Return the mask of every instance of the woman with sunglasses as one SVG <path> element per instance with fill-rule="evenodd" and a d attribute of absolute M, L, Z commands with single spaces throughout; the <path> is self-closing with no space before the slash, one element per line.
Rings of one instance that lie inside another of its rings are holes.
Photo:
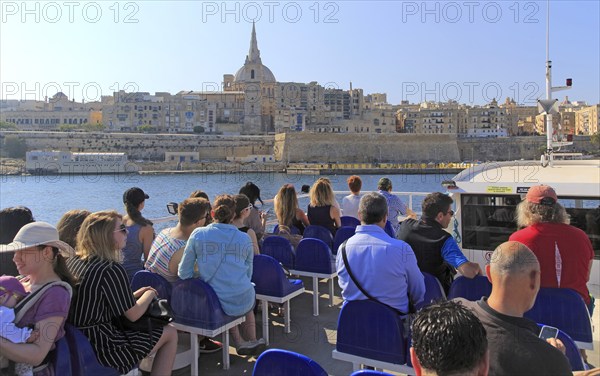
<path fill-rule="evenodd" d="M 31 343 L 14 343 L 0 337 L 0 354 L 16 363 L 25 363 L 33 366 L 33 376 L 49 376 L 54 374 L 54 368 L 51 364 L 51 359 L 48 355 L 53 348 L 56 341 L 64 336 L 64 322 L 68 315 L 71 300 L 72 286 L 74 281 L 65 263 L 65 258 L 73 255 L 73 249 L 67 244 L 59 240 L 58 231 L 48 223 L 42 222 L 34 222 L 26 225 L 20 229 L 11 243 L 0 247 L 0 251 L 10 250 L 14 252 L 13 260 L 20 274 L 27 277 L 20 280 L 29 296 L 15 306 L 15 321 L 18 327 L 34 327 L 40 335 Z M 27 309 L 26 301 L 35 302 Z"/>
<path fill-rule="evenodd" d="M 99 361 L 103 365 L 117 369 L 122 374 L 126 374 L 141 360 L 155 353 L 151 375 L 170 375 L 175 358 L 177 347 L 177 332 L 173 326 L 156 327 L 150 332 L 144 331 L 122 330 L 112 322 L 122 316 L 131 321 L 136 321 L 145 313 L 153 299 L 157 297 L 156 291 L 148 286 L 132 292 L 126 271 L 120 263 L 121 251 L 126 241 L 128 229 L 116 211 L 101 211 L 89 215 L 84 221 L 78 234 L 76 255 L 68 260 L 67 265 L 79 281 L 78 293 L 74 297 L 68 321 L 77 327 L 88 337 Z"/>
<path fill-rule="evenodd" d="M 230 195 L 221 195 L 216 198 L 211 212 L 214 222 L 208 226 L 196 229 L 190 236 L 178 269 L 178 274 L 181 279 L 194 278 L 194 268 L 197 264 L 200 279 L 210 285 L 214 290 L 225 313 L 230 316 L 245 316 L 245 322 L 229 330 L 237 351 L 238 355 L 255 355 L 264 349 L 265 345 L 264 339 L 257 340 L 253 308 L 255 301 L 255 291 L 251 280 L 253 269 L 253 245 L 250 237 L 231 224 L 236 212 L 236 207 L 234 197 Z"/>
<path fill-rule="evenodd" d="M 254 254 L 256 255 L 260 254 L 260 251 L 255 231 L 244 224 L 245 220 L 249 217 L 252 210 L 253 206 L 247 196 L 243 194 L 239 194 L 234 196 L 235 204 L 236 205 L 235 212 L 235 216 L 232 222 L 232 224 L 238 228 L 238 230 L 248 234 L 253 244 Z"/>
<path fill-rule="evenodd" d="M 149 195 L 136 186 L 127 190 L 123 195 L 123 200 L 127 214 L 123 218 L 123 223 L 127 226 L 128 232 L 127 240 L 122 250 L 122 264 L 126 271 L 130 281 L 133 279 L 134 274 L 138 271 L 143 270 L 143 260 L 147 260 L 150 248 L 155 236 L 152 222 L 144 217 L 141 212 L 145 206 L 145 200 L 149 199 Z"/>

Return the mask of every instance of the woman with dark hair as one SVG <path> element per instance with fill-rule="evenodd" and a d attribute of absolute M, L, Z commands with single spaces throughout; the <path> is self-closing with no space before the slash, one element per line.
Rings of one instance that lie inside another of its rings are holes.
<path fill-rule="evenodd" d="M 3 209 L 0 212 L 0 244 L 7 244 L 13 241 L 14 238 L 20 229 L 25 225 L 34 221 L 32 213 L 29 208 L 22 206 L 16 206 Z M 4 251 L 0 249 L 0 275 L 5 275 L 16 276 L 19 274 L 15 265 L 12 260 L 14 255 L 14 251 L 8 250 Z"/>
<path fill-rule="evenodd" d="M 230 329 L 230 333 L 239 355 L 255 355 L 264 349 L 265 345 L 264 339 L 257 340 L 253 308 L 255 301 L 255 291 L 251 280 L 253 268 L 253 245 L 249 236 L 241 231 L 231 223 L 235 215 L 235 202 L 232 195 L 221 195 L 216 198 L 211 212 L 214 222 L 206 227 L 196 228 L 188 240 L 182 259 L 179 265 L 178 274 L 181 279 L 188 279 L 194 277 L 194 265 L 198 267 L 199 277 L 213 288 L 225 313 L 231 316 L 245 316 L 245 322 L 240 324 L 241 330 L 237 327 Z"/>
<path fill-rule="evenodd" d="M 76 326 L 88 337 L 100 363 L 116 369 L 123 374 L 127 373 L 142 359 L 155 354 L 151 375 L 170 375 L 175 358 L 177 347 L 177 330 L 169 324 L 163 327 L 153 327 L 151 332 L 146 331 L 124 330 L 114 324 L 114 320 L 123 316 L 131 321 L 136 321 L 146 312 L 153 299 L 157 298 L 157 292 L 150 287 L 143 287 L 133 293 L 125 270 L 120 263 L 120 251 L 125 245 L 128 230 L 122 221 L 122 217 L 116 211 L 101 211 L 89 215 L 84 221 L 78 235 L 76 255 L 68 259 L 67 264 L 72 272 L 79 280 L 78 292 L 74 297 L 68 321 Z"/>
<path fill-rule="evenodd" d="M 279 227 L 281 230 L 284 226 L 291 230 L 293 226 L 298 229 L 300 234 L 302 234 L 306 226 L 311 225 L 304 211 L 299 208 L 298 201 L 295 189 L 292 184 L 286 184 L 280 188 L 274 200 L 274 207 Z"/>
<path fill-rule="evenodd" d="M 30 301 L 35 303 L 31 304 L 27 303 L 28 298 L 23 299 L 15 308 L 15 322 L 18 327 L 32 326 L 41 333 L 36 340 L 31 343 L 15 343 L 0 337 L 0 354 L 13 362 L 33 365 L 33 376 L 48 376 L 53 375 L 54 366 L 50 366 L 49 352 L 54 348 L 54 343 L 64 336 L 64 323 L 69 311 L 72 291 L 73 279 L 65 263 L 65 258 L 72 256 L 73 250 L 69 245 L 59 240 L 58 232 L 53 226 L 44 222 L 33 222 L 22 227 L 15 237 L 12 243 L 0 247 L 0 251 L 9 250 L 14 252 L 14 261 L 20 274 L 27 276 L 20 281 L 31 297 Z M 19 308 L 22 312 L 16 313 Z"/>
<path fill-rule="evenodd" d="M 79 210 L 71 210 L 67 212 L 62 216 L 57 225 L 57 229 L 59 233 L 59 238 L 63 241 L 70 245 L 71 247 L 76 248 L 76 241 L 77 235 L 82 223 L 85 219 L 91 212 L 87 210 Z"/>
<path fill-rule="evenodd" d="M 252 205 L 252 209 L 250 211 L 250 215 L 246 219 L 244 223 L 248 227 L 254 230 L 255 233 L 258 240 L 260 240 L 265 232 L 266 220 L 266 213 L 261 212 L 257 209 L 255 205 L 257 200 L 262 204 L 264 204 L 260 196 L 260 190 L 258 186 L 251 182 L 247 182 L 244 186 L 239 189 L 239 194 L 243 194 L 247 196 L 249 200 Z"/>
<path fill-rule="evenodd" d="M 232 224 L 238 228 L 238 230 L 248 234 L 253 244 L 254 254 L 256 255 L 260 254 L 260 251 L 257 239 L 256 234 L 254 230 L 244 225 L 245 219 L 249 216 L 251 211 L 253 207 L 250 203 L 248 197 L 242 194 L 239 194 L 234 196 L 236 206 L 235 211 L 235 215 Z"/>
<path fill-rule="evenodd" d="M 128 229 L 127 240 L 125 246 L 122 250 L 122 264 L 126 271 L 130 281 L 132 280 L 135 273 L 143 269 L 143 260 L 147 260 L 148 256 L 154 237 L 153 223 L 142 216 L 141 212 L 145 205 L 145 200 L 150 197 L 140 188 L 134 187 L 127 190 L 123 195 L 123 200 L 127 214 L 123 218 L 123 222 Z"/>

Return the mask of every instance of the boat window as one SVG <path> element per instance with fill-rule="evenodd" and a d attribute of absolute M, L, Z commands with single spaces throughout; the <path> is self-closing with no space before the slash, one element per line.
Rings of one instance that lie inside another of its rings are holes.
<path fill-rule="evenodd" d="M 509 236 L 517 229 L 516 222 L 514 217 L 516 205 L 520 202 L 520 195 L 469 195 L 465 194 L 461 195 L 462 227 L 462 246 L 467 249 L 488 250 L 493 250 L 500 244 L 508 240 Z"/>
<path fill-rule="evenodd" d="M 559 197 L 559 201 L 565 208 L 570 217 L 570 224 L 583 230 L 589 237 L 594 250 L 596 259 L 600 259 L 600 198 L 563 197 Z"/>
<path fill-rule="evenodd" d="M 461 195 L 462 225 L 462 245 L 464 249 L 493 250 L 501 243 L 507 241 L 510 235 L 518 229 L 514 217 L 516 205 L 521 201 L 520 196 L 516 195 L 507 196 L 477 195 L 465 195 Z M 600 259 L 600 199 L 596 198 L 574 197 L 559 197 L 559 201 L 565 208 L 570 217 L 570 224 L 584 231 L 590 239 L 594 250 L 596 259 Z"/>

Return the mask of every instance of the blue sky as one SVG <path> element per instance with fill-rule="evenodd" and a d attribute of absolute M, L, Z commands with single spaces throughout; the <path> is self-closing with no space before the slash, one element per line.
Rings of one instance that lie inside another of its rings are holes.
<path fill-rule="evenodd" d="M 112 93 L 116 88 L 150 92 L 164 91 L 175 93 L 181 90 L 215 90 L 225 73 L 235 73 L 243 64 L 248 49 L 253 18 L 257 20 L 256 27 L 263 63 L 271 69 L 279 82 L 318 82 L 324 86 L 348 89 L 350 84 L 368 93 L 387 92 L 389 102 L 456 99 L 466 104 L 482 104 L 493 98 L 513 97 L 520 103 L 533 105 L 538 97 L 545 96 L 544 68 L 545 64 L 546 2 L 528 1 L 370 1 L 258 1 L 254 2 L 190 1 L 72 1 L 31 1 L 25 2 L 1 0 L 0 79 L 3 99 L 42 99 L 60 89 L 76 100 L 92 100 Z M 554 94 L 561 99 L 567 94 L 571 100 L 584 100 L 591 104 L 600 102 L 600 2 L 591 1 L 551 1 L 551 55 L 554 85 L 562 85 L 566 77 L 573 77 L 574 89 Z"/>

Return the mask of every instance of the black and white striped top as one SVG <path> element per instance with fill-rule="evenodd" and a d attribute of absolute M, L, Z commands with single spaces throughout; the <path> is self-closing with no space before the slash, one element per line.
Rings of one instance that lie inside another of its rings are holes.
<path fill-rule="evenodd" d="M 68 321 L 82 331 L 89 339 L 101 364 L 114 368 L 124 374 L 130 371 L 138 362 L 149 354 L 162 335 L 162 328 L 157 328 L 152 331 L 152 337 L 148 332 L 122 331 L 111 322 L 113 318 L 119 317 L 136 304 L 125 269 L 118 263 L 93 257 L 83 261 L 78 257 L 72 257 L 67 260 L 67 266 L 78 280 L 76 291 L 72 300 Z"/>

